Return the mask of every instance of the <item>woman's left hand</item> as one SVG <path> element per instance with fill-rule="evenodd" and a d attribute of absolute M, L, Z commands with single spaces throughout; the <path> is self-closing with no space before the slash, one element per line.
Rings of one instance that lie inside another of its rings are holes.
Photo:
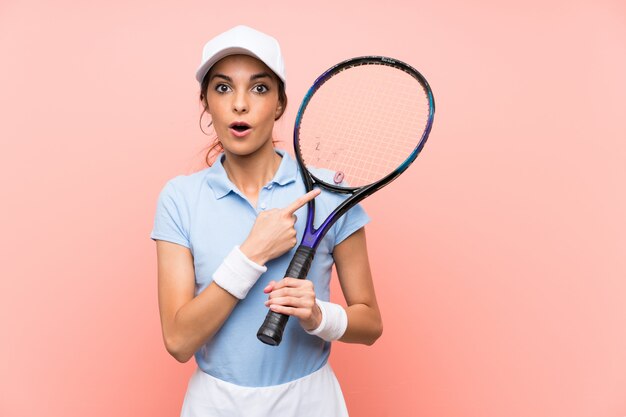
<path fill-rule="evenodd" d="M 265 303 L 272 311 L 296 317 L 298 318 L 302 327 L 306 330 L 313 330 L 317 328 L 321 322 L 322 316 L 321 312 L 316 302 L 316 297 L 313 284 L 310 280 L 287 277 L 278 282 L 272 281 L 265 287 L 264 292 L 269 294 L 269 298 Z"/>

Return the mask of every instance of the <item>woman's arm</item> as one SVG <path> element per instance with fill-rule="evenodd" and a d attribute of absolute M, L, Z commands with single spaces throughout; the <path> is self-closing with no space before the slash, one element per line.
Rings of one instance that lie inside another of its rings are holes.
<path fill-rule="evenodd" d="M 344 334 L 339 340 L 343 342 L 371 345 L 381 336 L 383 328 L 380 312 L 377 304 L 368 257 L 364 227 L 360 228 L 334 248 L 333 255 L 340 283 L 347 305 L 348 326 Z"/>
<path fill-rule="evenodd" d="M 167 351 L 180 362 L 187 362 L 199 348 L 215 334 L 230 315 L 239 300 L 213 281 L 194 299 L 195 278 L 193 257 L 189 249 L 184 246 L 157 239 L 158 277 L 158 296 L 163 336 Z M 240 246 L 241 253 L 250 260 L 260 265 L 285 253 L 296 245 L 295 211 L 321 193 L 316 189 L 300 197 L 285 208 L 268 210 L 259 214 L 248 237 Z M 221 281 L 222 285 L 228 289 L 227 281 Z M 241 276 L 233 276 L 233 280 L 241 279 Z"/>
<path fill-rule="evenodd" d="M 360 228 L 334 248 L 333 254 L 341 287 L 347 304 L 346 312 L 348 324 L 345 332 L 339 340 L 348 343 L 372 344 L 382 335 L 382 321 L 376 300 L 367 252 L 364 228 Z M 311 281 L 287 277 L 277 282 L 271 282 L 263 291 L 269 294 L 266 305 L 276 312 L 297 317 L 304 329 L 309 331 L 317 328 L 321 322 L 322 314 L 316 302 L 314 286 Z"/>
<path fill-rule="evenodd" d="M 180 362 L 187 362 L 200 347 L 216 333 L 230 314 L 239 300 L 213 282 L 194 299 L 195 277 L 193 259 L 190 250 L 183 246 L 158 239 L 157 244 L 158 272 L 158 298 L 163 337 L 167 351 Z"/>
<path fill-rule="evenodd" d="M 375 295 L 367 253 L 364 228 L 360 228 L 334 248 L 334 258 L 342 290 L 347 303 L 346 311 L 348 324 L 345 332 L 339 340 L 345 342 L 371 345 L 382 335 L 382 322 Z M 308 331 L 315 329 L 321 324 L 322 314 L 316 302 L 315 290 L 312 281 L 287 277 L 277 282 L 272 281 L 263 291 L 269 294 L 266 305 L 276 312 L 297 317 L 300 321 L 301 326 Z"/>

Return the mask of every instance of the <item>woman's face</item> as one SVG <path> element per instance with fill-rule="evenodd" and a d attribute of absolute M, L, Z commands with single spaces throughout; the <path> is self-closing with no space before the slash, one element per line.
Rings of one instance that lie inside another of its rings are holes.
<path fill-rule="evenodd" d="M 208 75 L 209 81 L 206 93 L 208 110 L 211 115 L 214 128 L 225 151 L 243 156 L 253 153 L 264 146 L 271 146 L 272 132 L 275 119 L 281 115 L 282 108 L 278 98 L 278 82 L 274 73 L 263 63 L 257 59 L 246 55 L 231 55 L 220 60 L 212 67 Z"/>

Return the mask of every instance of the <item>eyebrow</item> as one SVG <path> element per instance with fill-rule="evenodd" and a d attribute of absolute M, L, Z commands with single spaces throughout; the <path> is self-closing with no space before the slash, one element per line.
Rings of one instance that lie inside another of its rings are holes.
<path fill-rule="evenodd" d="M 250 81 L 252 81 L 263 78 L 271 78 L 270 74 L 266 72 L 265 72 L 254 74 L 250 77 Z M 229 82 L 232 82 L 232 78 L 226 75 L 218 73 L 211 75 L 211 80 L 215 78 L 218 78 L 223 79 Z"/>
<path fill-rule="evenodd" d="M 250 79 L 251 81 L 262 78 L 271 78 L 270 74 L 266 72 L 261 72 L 263 73 L 258 73 L 251 76 Z"/>

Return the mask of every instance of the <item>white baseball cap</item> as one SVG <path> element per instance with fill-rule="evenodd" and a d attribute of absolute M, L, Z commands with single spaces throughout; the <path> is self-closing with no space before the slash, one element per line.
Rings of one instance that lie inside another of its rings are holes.
<path fill-rule="evenodd" d="M 243 25 L 239 25 L 215 37 L 207 42 L 203 49 L 202 62 L 196 73 L 196 79 L 200 84 L 213 65 L 221 59 L 227 56 L 237 54 L 242 54 L 252 56 L 265 63 L 285 84 L 286 82 L 284 63 L 279 44 L 276 39 L 264 33 Z"/>

